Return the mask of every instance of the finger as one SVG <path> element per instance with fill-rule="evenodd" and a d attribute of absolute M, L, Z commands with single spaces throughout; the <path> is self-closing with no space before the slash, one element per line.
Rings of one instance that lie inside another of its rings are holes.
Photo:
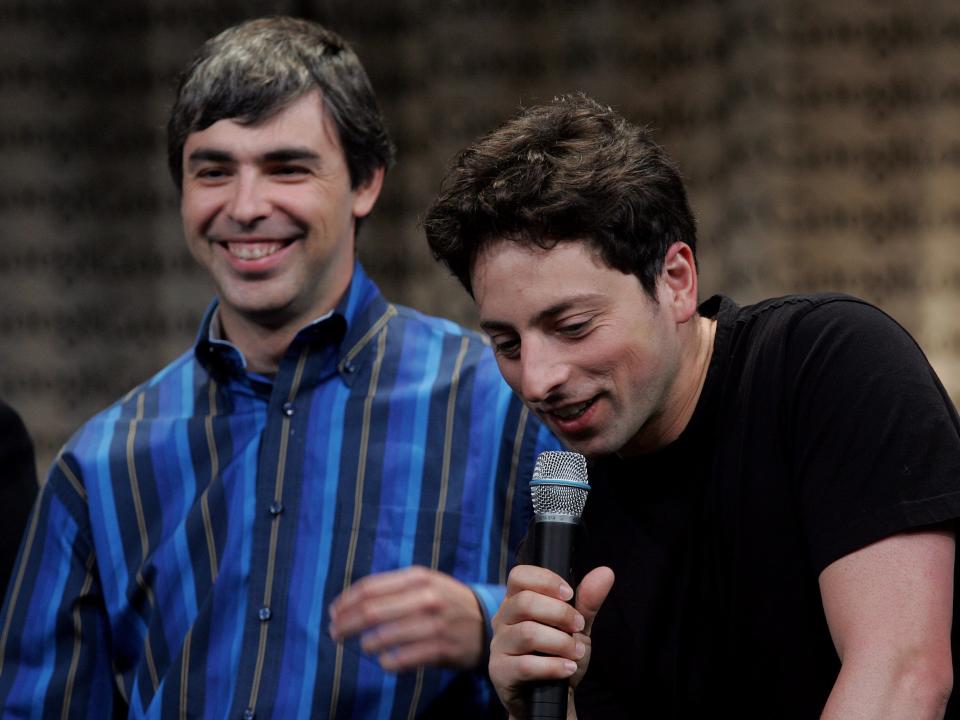
<path fill-rule="evenodd" d="M 367 577 L 357 582 L 355 586 L 341 595 L 330 608 L 330 634 L 336 639 L 357 634 L 378 624 L 398 619 L 417 612 L 430 612 L 441 606 L 444 598 L 442 579 L 439 573 L 422 568 L 408 568 L 402 571 L 394 571 Z M 474 596 L 470 593 L 470 600 L 475 603 Z"/>
<path fill-rule="evenodd" d="M 404 591 L 409 588 L 418 586 L 425 581 L 426 568 L 418 567 L 410 567 L 397 570 L 387 571 L 363 577 L 353 583 L 330 604 L 330 611 L 332 616 L 344 611 L 353 606 L 369 600 Z"/>
<path fill-rule="evenodd" d="M 382 624 L 397 620 L 415 613 L 423 606 L 422 593 L 413 593 L 408 592 L 383 598 L 367 599 L 361 603 L 342 608 L 331 621 L 330 632 L 335 639 L 351 636 L 368 630 Z"/>
<path fill-rule="evenodd" d="M 584 577 L 578 588 L 575 606 L 582 615 L 585 622 L 583 633 L 589 635 L 595 618 L 612 587 L 615 579 L 613 571 L 607 567 L 597 567 Z"/>
<path fill-rule="evenodd" d="M 493 624 L 495 629 L 503 625 L 511 625 L 526 621 L 530 621 L 560 629 L 568 633 L 580 632 L 585 626 L 585 621 L 580 612 L 567 602 L 535 592 L 525 590 L 505 600 L 494 617 Z"/>
<path fill-rule="evenodd" d="M 520 656 L 502 656 L 492 657 L 489 669 L 491 678 L 495 684 L 501 687 L 516 687 L 524 683 L 534 681 L 569 678 L 577 669 L 577 665 L 574 661 L 558 657 L 530 655 Z"/>
<path fill-rule="evenodd" d="M 572 599 L 574 595 L 573 588 L 557 574 L 547 569 L 531 565 L 518 565 L 512 569 L 508 577 L 507 586 L 507 597 L 528 590 L 565 601 Z"/>
<path fill-rule="evenodd" d="M 377 659 L 383 669 L 392 672 L 398 672 L 412 669 L 426 665 L 435 665 L 442 664 L 446 658 L 441 644 L 431 639 L 425 639 L 421 641 L 391 647 L 378 654 Z"/>
<path fill-rule="evenodd" d="M 441 634 L 443 629 L 441 621 L 435 617 L 427 616 L 416 616 L 408 619 L 377 625 L 364 632 L 361 638 L 361 649 L 370 654 L 378 654 L 391 648 L 435 638 Z"/>
<path fill-rule="evenodd" d="M 542 655 L 555 656 L 575 660 L 582 658 L 586 648 L 580 637 L 575 637 L 561 630 L 531 621 L 526 621 L 504 628 L 495 634 L 491 642 L 491 654 L 517 656 L 537 653 Z"/>

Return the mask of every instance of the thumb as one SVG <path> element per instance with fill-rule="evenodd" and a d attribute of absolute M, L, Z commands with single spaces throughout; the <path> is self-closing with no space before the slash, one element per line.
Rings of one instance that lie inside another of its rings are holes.
<path fill-rule="evenodd" d="M 575 607 L 585 620 L 584 634 L 589 636 L 594 619 L 612 587 L 615 579 L 613 571 L 607 567 L 598 567 L 588 573 L 579 584 L 576 595 Z"/>

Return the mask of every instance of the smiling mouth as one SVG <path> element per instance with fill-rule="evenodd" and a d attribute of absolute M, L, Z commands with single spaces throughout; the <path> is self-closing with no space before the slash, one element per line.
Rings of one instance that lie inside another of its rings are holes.
<path fill-rule="evenodd" d="M 581 403 L 567 406 L 550 411 L 550 414 L 559 419 L 564 421 L 568 421 L 579 417 L 594 403 L 593 399 Z"/>
<path fill-rule="evenodd" d="M 232 256 L 241 260 L 258 260 L 273 255 L 289 245 L 293 240 L 286 241 L 252 242 L 228 242 L 224 241 L 220 243 L 228 252 Z"/>

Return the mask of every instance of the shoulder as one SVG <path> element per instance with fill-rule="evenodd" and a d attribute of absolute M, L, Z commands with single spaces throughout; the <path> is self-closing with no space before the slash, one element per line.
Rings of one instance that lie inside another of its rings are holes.
<path fill-rule="evenodd" d="M 494 357 L 487 338 L 478 332 L 445 318 L 429 315 L 409 307 L 395 304 L 396 314 L 390 322 L 410 350 L 439 353 L 443 358 L 457 363 L 462 370 L 467 371 L 478 368 L 482 368 L 495 374 L 499 378 Z"/>
<path fill-rule="evenodd" d="M 36 485 L 36 476 L 33 444 L 24 422 L 13 408 L 0 400 L 0 465 L 3 469 L 0 473 L 0 488 L 15 485 L 28 489 L 32 494 Z M 18 501 L 27 495 L 21 492 L 14 500 Z"/>
<path fill-rule="evenodd" d="M 102 438 L 110 434 L 118 424 L 157 416 L 165 403 L 160 401 L 175 397 L 182 397 L 186 394 L 192 395 L 197 371 L 202 372 L 192 347 L 146 380 L 131 389 L 115 401 L 92 416 L 78 428 L 64 447 L 61 453 L 82 454 L 89 449 L 94 438 Z"/>
<path fill-rule="evenodd" d="M 824 294 L 811 296 L 803 296 L 783 323 L 787 346 L 795 363 L 809 363 L 815 359 L 815 365 L 830 366 L 839 371 L 845 366 L 853 373 L 865 372 L 873 377 L 885 374 L 900 376 L 906 368 L 915 368 L 926 374 L 932 372 L 923 351 L 909 332 L 885 311 L 862 299 L 843 294 Z"/>
<path fill-rule="evenodd" d="M 29 437 L 25 426 L 19 414 L 2 400 L 0 400 L 0 443 L 16 441 L 17 442 L 29 441 Z"/>
<path fill-rule="evenodd" d="M 849 409 L 853 421 L 873 412 L 877 419 L 891 417 L 891 408 L 900 408 L 905 416 L 922 408 L 935 408 L 938 418 L 951 404 L 944 388 L 917 343 L 906 330 L 879 308 L 861 299 L 842 294 L 790 295 L 743 307 L 721 307 L 717 346 L 726 363 L 723 386 L 737 408 L 747 401 L 762 401 L 776 407 L 778 416 L 787 418 L 810 417 L 816 424 L 825 412 L 836 418 L 840 407 Z"/>
<path fill-rule="evenodd" d="M 395 342 L 399 342 L 403 371 L 396 374 L 417 387 L 416 393 L 426 392 L 442 403 L 443 412 L 454 409 L 459 419 L 469 424 L 470 440 L 476 447 L 501 448 L 504 472 L 509 476 L 520 470 L 522 476 L 529 473 L 539 452 L 562 447 L 535 414 L 528 410 L 502 377 L 486 336 L 450 320 L 426 314 L 402 305 L 394 305 L 397 314 L 389 321 Z M 447 405 L 455 394 L 455 405 Z"/>
<path fill-rule="evenodd" d="M 488 346 L 486 339 L 478 332 L 446 318 L 427 314 L 407 306 L 394 303 L 393 306 L 396 311 L 396 316 L 391 322 L 411 328 L 419 328 L 440 337 L 466 338 L 469 342 L 478 342 Z"/>
<path fill-rule="evenodd" d="M 884 318 L 889 322 L 893 322 L 885 313 L 867 301 L 850 295 L 839 293 L 819 293 L 787 295 L 768 299 L 742 307 L 734 307 L 733 318 L 735 323 L 741 325 L 750 325 L 755 324 L 761 327 L 778 328 L 790 331 L 802 322 L 813 326 L 837 320 L 854 320 L 859 317 L 873 317 Z"/>
<path fill-rule="evenodd" d="M 860 298 L 838 293 L 824 293 L 808 295 L 791 295 L 768 299 L 749 306 L 735 307 L 727 314 L 735 342 L 747 345 L 755 350 L 776 349 L 790 354 L 803 356 L 809 353 L 828 353 L 844 347 L 861 356 L 876 360 L 869 356 L 881 349 L 888 351 L 898 349 L 906 353 L 922 356 L 919 346 L 902 326 L 880 308 Z"/>

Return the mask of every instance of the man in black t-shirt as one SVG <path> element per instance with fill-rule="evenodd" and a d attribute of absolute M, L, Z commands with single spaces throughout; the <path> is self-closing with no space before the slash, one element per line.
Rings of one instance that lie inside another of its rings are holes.
<path fill-rule="evenodd" d="M 648 717 L 937 718 L 959 712 L 949 701 L 958 646 L 951 625 L 955 606 L 954 553 L 955 523 L 960 514 L 960 423 L 956 411 L 916 343 L 890 318 L 865 302 L 843 295 L 792 296 L 743 307 L 720 295 L 698 305 L 695 227 L 680 177 L 671 162 L 645 131 L 584 96 L 569 96 L 524 111 L 461 153 L 424 223 L 431 248 L 472 294 L 506 380 L 567 446 L 591 458 L 591 490 L 574 556 L 577 593 L 550 571 L 521 564 L 510 575 L 506 600 L 495 618 L 489 672 L 512 718 L 526 717 L 523 689 L 532 680 L 570 679 L 573 716 L 584 718 Z"/>

